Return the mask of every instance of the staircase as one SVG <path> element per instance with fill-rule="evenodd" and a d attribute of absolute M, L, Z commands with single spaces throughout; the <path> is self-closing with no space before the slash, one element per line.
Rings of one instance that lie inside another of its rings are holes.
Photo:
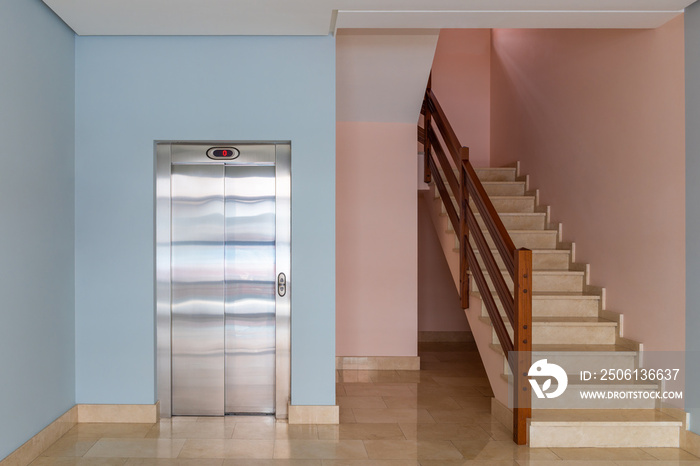
<path fill-rule="evenodd" d="M 583 381 L 579 371 L 599 372 L 606 367 L 633 369 L 639 367 L 639 354 L 643 345 L 622 337 L 622 316 L 606 309 L 604 289 L 590 286 L 588 265 L 575 263 L 575 244 L 562 242 L 561 225 L 551 225 L 548 207 L 538 205 L 538 191 L 530 189 L 527 176 L 521 176 L 518 166 L 510 168 L 494 168 L 476 169 L 477 174 L 516 247 L 532 249 L 532 362 L 548 357 L 549 362 L 577 368 L 576 373 L 568 373 L 568 387 L 563 395 L 555 400 L 538 400 L 533 396 L 533 411 L 527 425 L 528 444 L 532 447 L 678 447 L 681 430 L 685 428 L 685 418 L 681 410 L 661 409 L 657 401 L 651 399 L 598 401 L 597 409 L 574 409 L 583 407 L 580 390 L 610 389 L 610 385 L 604 385 L 594 380 Z M 471 276 L 469 308 L 465 311 L 476 340 L 495 395 L 492 401 L 492 413 L 508 427 L 512 427 L 512 414 L 508 407 L 510 369 L 475 283 Z M 459 243 L 443 202 L 433 182 L 427 195 L 429 208 L 456 285 L 460 289 Z M 615 389 L 642 392 L 659 390 L 655 382 L 622 382 L 615 384 Z M 513 332 L 491 281 L 487 279 L 511 338 Z M 505 266 L 490 238 L 489 245 L 499 267 L 504 270 Z M 509 290 L 513 291 L 513 281 L 504 273 Z M 477 260 L 483 269 L 482 258 L 474 245 Z M 543 405 L 551 408 L 553 401 L 558 409 L 541 409 Z M 483 221 L 477 213 L 477 220 L 484 230 Z"/>

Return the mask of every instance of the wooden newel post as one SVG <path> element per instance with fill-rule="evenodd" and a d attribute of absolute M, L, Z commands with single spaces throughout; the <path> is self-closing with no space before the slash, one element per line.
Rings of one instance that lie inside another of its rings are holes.
<path fill-rule="evenodd" d="M 431 155 L 431 143 L 428 135 L 432 120 L 432 116 L 428 99 L 429 92 L 431 89 L 431 80 L 432 74 L 430 74 L 428 80 L 424 102 L 425 107 L 424 122 L 425 135 L 424 140 L 424 183 L 430 183 L 432 179 L 429 164 L 429 158 Z"/>
<path fill-rule="evenodd" d="M 516 356 L 513 366 L 514 386 L 513 400 L 514 404 L 513 415 L 513 438 L 516 444 L 521 445 L 527 444 L 527 419 L 531 417 L 531 387 L 528 380 L 527 374 L 532 362 L 532 251 L 522 248 L 515 251 L 514 264 L 515 273 L 514 282 L 514 349 Z"/>
<path fill-rule="evenodd" d="M 460 176 L 460 194 L 459 198 L 460 212 L 460 226 L 459 230 L 460 246 L 460 285 L 461 307 L 465 309 L 469 308 L 469 265 L 467 257 L 467 250 L 469 239 L 469 233 L 467 225 L 467 209 L 469 209 L 469 195 L 468 186 L 469 180 L 465 164 L 469 161 L 469 147 L 462 147 L 460 150 L 460 164 L 459 168 Z"/>

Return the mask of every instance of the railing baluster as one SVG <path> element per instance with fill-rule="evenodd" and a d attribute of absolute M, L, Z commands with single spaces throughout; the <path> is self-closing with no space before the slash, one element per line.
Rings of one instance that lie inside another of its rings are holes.
<path fill-rule="evenodd" d="M 461 163 L 459 164 L 460 178 L 460 205 L 461 209 L 460 216 L 460 280 L 461 288 L 460 292 L 461 300 L 461 306 L 465 309 L 469 308 L 469 272 L 470 266 L 466 249 L 469 242 L 469 230 L 467 221 L 469 206 L 469 193 L 468 186 L 469 180 L 466 166 L 469 164 L 469 149 L 463 146 L 460 150 Z M 479 267 L 475 262 L 474 267 Z"/>

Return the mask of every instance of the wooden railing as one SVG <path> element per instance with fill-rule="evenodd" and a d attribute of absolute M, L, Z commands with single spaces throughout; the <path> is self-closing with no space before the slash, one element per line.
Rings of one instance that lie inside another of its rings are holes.
<path fill-rule="evenodd" d="M 527 379 L 527 373 L 531 363 L 532 338 L 532 251 L 522 248 L 517 250 L 469 160 L 469 150 L 460 143 L 433 91 L 429 79 L 422 109 L 424 127 L 418 127 L 418 140 L 423 144 L 425 156 L 424 179 L 426 183 L 434 182 L 444 205 L 450 222 L 459 238 L 460 274 L 460 293 L 462 308 L 469 308 L 469 276 L 473 276 L 503 351 L 508 359 L 513 376 L 513 439 L 518 444 L 527 444 L 527 420 L 531 414 L 531 388 Z M 490 237 L 514 285 L 512 294 L 490 248 L 485 235 L 472 209 L 471 202 L 475 206 Z M 496 299 L 500 302 L 506 317 L 514 330 L 512 340 L 496 303 Z M 476 245 L 482 261 L 478 261 L 472 243 Z M 496 295 L 492 294 L 488 281 L 493 285 Z"/>

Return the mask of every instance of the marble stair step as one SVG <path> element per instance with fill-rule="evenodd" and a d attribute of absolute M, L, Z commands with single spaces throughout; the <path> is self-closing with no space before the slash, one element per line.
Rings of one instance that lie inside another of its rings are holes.
<path fill-rule="evenodd" d="M 549 363 L 558 364 L 569 372 L 583 371 L 598 372 L 603 368 L 628 369 L 633 370 L 638 367 L 638 353 L 628 348 L 614 344 L 595 345 L 591 344 L 543 344 L 533 343 L 532 360 L 547 359 Z M 490 348 L 499 354 L 504 355 L 500 344 L 491 343 Z M 508 362 L 504 356 L 503 361 L 502 372 L 506 374 L 510 373 Z M 567 368 L 575 368 L 571 371 Z"/>
<path fill-rule="evenodd" d="M 649 409 L 623 409 L 619 410 L 607 409 L 596 410 L 580 409 L 555 410 L 549 409 L 535 409 L 528 423 L 528 438 L 530 448 L 603 448 L 607 447 L 646 448 L 679 447 L 682 422 L 657 410 Z"/>
<path fill-rule="evenodd" d="M 539 344 L 589 344 L 600 345 L 615 344 L 617 323 L 597 318 L 537 318 L 533 317 L 532 330 L 533 334 L 532 339 Z M 509 335 L 512 339 L 514 333 L 507 317 L 504 322 Z M 492 331 L 492 343 L 498 343 L 498 338 L 494 328 Z M 491 325 L 491 318 L 481 316 L 481 320 Z"/>
<path fill-rule="evenodd" d="M 533 318 L 541 318 L 586 317 L 590 318 L 599 316 L 600 297 L 595 295 L 588 295 L 580 293 L 533 293 L 532 308 Z M 500 315 L 505 318 L 505 310 L 496 295 L 495 300 Z M 485 304 L 482 303 L 481 310 L 481 316 L 488 317 Z"/>
<path fill-rule="evenodd" d="M 482 185 L 489 196 L 507 195 L 508 196 L 520 196 L 525 195 L 525 181 L 482 181 Z"/>
<path fill-rule="evenodd" d="M 474 168 L 477 175 L 481 182 L 488 181 L 515 181 L 516 169 L 508 167 L 509 168 Z"/>
<path fill-rule="evenodd" d="M 570 264 L 570 251 L 561 249 L 532 249 L 533 257 L 533 270 L 569 270 Z M 496 249 L 491 249 L 491 253 L 495 260 L 497 265 L 501 271 L 505 271 L 506 267 L 499 253 Z M 475 255 L 479 264 L 483 270 L 485 266 L 482 257 L 481 251 L 475 249 Z M 453 251 L 459 254 L 459 248 L 454 248 Z"/>
<path fill-rule="evenodd" d="M 516 248 L 539 249 L 556 249 L 558 236 L 558 231 L 554 230 L 509 230 L 508 232 Z M 483 235 L 490 250 L 496 248 L 495 244 L 488 230 L 482 230 Z M 459 249 L 459 237 L 455 234 L 454 239 L 455 242 L 454 247 Z M 471 245 L 475 252 L 478 249 L 474 239 L 470 238 Z"/>
<path fill-rule="evenodd" d="M 584 272 L 565 270 L 534 270 L 532 274 L 532 288 L 533 292 L 582 292 L 584 283 Z M 487 284 L 493 295 L 495 295 L 495 288 L 491 282 L 488 272 L 482 272 Z M 510 291 L 513 292 L 513 283 L 511 277 L 506 273 L 504 276 L 504 280 Z M 474 291 L 479 291 L 472 272 L 470 271 L 471 278 L 470 289 Z"/>
<path fill-rule="evenodd" d="M 490 199 L 494 207 L 498 213 L 535 213 L 535 196 L 526 196 L 490 196 Z M 451 200 L 455 208 L 459 213 L 457 200 L 451 196 Z M 470 201 L 470 206 L 473 212 L 477 213 L 478 211 L 473 201 Z M 441 207 L 441 213 L 445 214 L 447 212 L 443 203 Z"/>

